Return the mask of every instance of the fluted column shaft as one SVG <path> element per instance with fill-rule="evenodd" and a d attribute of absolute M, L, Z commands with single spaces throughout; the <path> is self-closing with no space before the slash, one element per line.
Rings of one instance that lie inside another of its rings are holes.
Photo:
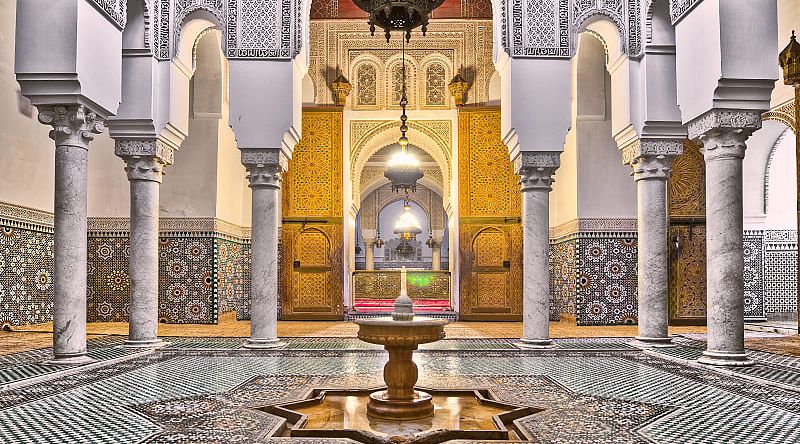
<path fill-rule="evenodd" d="M 129 272 L 131 284 L 129 323 L 129 336 L 125 343 L 129 347 L 155 347 L 165 344 L 158 338 L 159 254 L 158 248 L 159 224 L 159 197 L 164 167 L 172 163 L 174 156 L 174 150 L 157 139 L 116 139 L 115 153 L 127 163 L 125 169 L 130 185 L 130 219 Z"/>
<path fill-rule="evenodd" d="M 668 304 L 668 281 L 669 271 L 667 182 L 671 173 L 671 166 L 676 156 L 683 153 L 682 140 L 642 140 L 623 150 L 623 156 L 632 169 L 637 188 L 637 262 L 638 334 L 636 338 L 638 344 L 645 347 L 664 346 L 670 345 L 671 339 L 668 332 L 669 317 Z"/>
<path fill-rule="evenodd" d="M 66 364 L 79 364 L 93 361 L 87 356 L 86 331 L 87 257 L 87 198 L 88 146 L 94 135 L 102 132 L 103 120 L 83 106 L 73 105 L 69 106 L 40 106 L 39 122 L 53 126 L 50 136 L 55 142 L 54 246 L 54 258 L 53 363 Z"/>
<path fill-rule="evenodd" d="M 523 152 L 515 162 L 517 174 L 521 176 L 523 251 L 523 336 L 519 345 L 523 347 L 552 347 L 549 332 L 550 292 L 549 253 L 549 194 L 552 188 L 553 176 L 559 164 L 559 153 L 545 152 Z"/>
<path fill-rule="evenodd" d="M 743 162 L 746 146 L 746 140 L 761 124 L 760 112 L 725 110 L 710 112 L 689 124 L 689 135 L 693 138 L 699 138 L 702 143 L 706 169 L 707 278 L 707 348 L 699 362 L 715 365 L 738 366 L 753 364 L 746 356 L 744 347 L 743 228 L 743 202 L 742 198 Z"/>
<path fill-rule="evenodd" d="M 252 241 L 251 323 L 251 335 L 244 347 L 251 348 L 273 348 L 283 346 L 277 335 L 278 273 L 278 240 L 281 173 L 284 169 L 280 163 L 277 150 L 242 150 L 242 161 L 248 172 L 249 185 L 252 191 Z"/>

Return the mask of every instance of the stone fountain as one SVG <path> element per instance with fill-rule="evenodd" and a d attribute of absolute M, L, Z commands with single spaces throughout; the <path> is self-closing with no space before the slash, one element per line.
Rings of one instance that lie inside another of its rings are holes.
<path fill-rule="evenodd" d="M 399 297 L 395 300 L 394 311 L 391 317 L 355 320 L 359 327 L 358 338 L 369 343 L 383 345 L 389 355 L 389 359 L 384 368 L 384 379 L 387 389 L 371 393 L 367 408 L 367 415 L 376 418 L 394 420 L 411 420 L 433 416 L 434 408 L 431 394 L 413 388 L 418 378 L 418 369 L 413 360 L 413 353 L 420 344 L 438 341 L 445 337 L 444 327 L 447 323 L 445 319 L 414 318 L 411 299 L 407 296 L 406 270 L 404 266 L 401 271 L 401 288 Z"/>

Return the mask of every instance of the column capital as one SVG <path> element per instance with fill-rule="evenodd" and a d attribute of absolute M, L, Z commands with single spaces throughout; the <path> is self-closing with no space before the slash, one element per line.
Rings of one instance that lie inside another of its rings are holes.
<path fill-rule="evenodd" d="M 701 142 L 703 146 L 701 150 L 706 162 L 726 158 L 735 158 L 740 159 L 744 158 L 746 146 L 745 142 L 752 133 L 761 128 L 761 112 L 754 110 L 720 109 L 714 109 L 702 115 L 688 124 L 689 134 L 690 139 L 696 139 Z"/>
<path fill-rule="evenodd" d="M 137 180 L 152 181 L 161 183 L 162 181 L 164 167 L 173 163 L 175 148 L 158 138 L 152 139 L 115 139 L 115 154 L 126 162 L 125 170 L 130 181 Z"/>
<path fill-rule="evenodd" d="M 634 179 L 636 181 L 647 179 L 656 179 L 667 180 L 671 173 L 671 166 L 676 157 L 683 154 L 683 139 L 638 139 L 622 149 L 623 163 L 632 166 Z"/>
<path fill-rule="evenodd" d="M 280 149 L 258 149 L 240 148 L 242 162 L 248 173 L 247 178 L 250 182 L 250 188 L 271 188 L 280 189 L 281 173 L 285 171 L 288 167 L 288 158 L 282 153 Z"/>
<path fill-rule="evenodd" d="M 88 149 L 88 144 L 93 139 L 95 134 L 101 134 L 106 120 L 83 105 L 38 105 L 38 119 L 40 123 L 50 125 L 54 128 L 49 135 L 55 142 L 56 146 L 67 145 Z"/>
<path fill-rule="evenodd" d="M 553 180 L 552 176 L 560 165 L 560 151 L 520 151 L 514 161 L 515 174 L 519 175 L 521 188 L 523 192 L 536 189 L 551 191 Z"/>

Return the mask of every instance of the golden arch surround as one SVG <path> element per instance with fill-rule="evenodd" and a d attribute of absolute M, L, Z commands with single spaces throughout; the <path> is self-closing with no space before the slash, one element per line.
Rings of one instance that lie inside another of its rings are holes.
<path fill-rule="evenodd" d="M 354 204 L 359 205 L 362 199 L 360 186 L 361 182 L 361 175 L 369 158 L 379 150 L 396 142 L 399 135 L 398 122 L 394 120 L 356 121 L 351 121 L 350 146 L 352 197 Z M 409 130 L 408 135 L 413 144 L 433 157 L 442 173 L 443 191 L 442 195 L 444 206 L 448 206 L 450 193 L 449 186 L 452 175 L 452 158 L 451 151 L 453 122 L 449 120 L 418 120 L 409 122 Z"/>

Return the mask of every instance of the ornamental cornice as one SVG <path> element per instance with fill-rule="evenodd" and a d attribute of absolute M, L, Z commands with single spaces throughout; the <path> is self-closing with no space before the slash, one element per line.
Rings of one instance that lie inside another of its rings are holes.
<path fill-rule="evenodd" d="M 0 224 L 17 228 L 53 233 L 54 218 L 53 213 L 13 204 L 0 202 Z"/>
<path fill-rule="evenodd" d="M 781 104 L 762 114 L 762 120 L 773 120 L 778 121 L 786 125 L 794 131 L 797 131 L 797 124 L 795 121 L 795 111 L 796 103 L 794 99 L 793 99 Z"/>
<path fill-rule="evenodd" d="M 735 130 L 749 135 L 753 132 L 761 128 L 761 112 L 754 110 L 726 109 L 712 109 L 691 121 L 688 125 L 688 135 L 689 139 L 697 139 L 712 132 L 731 130 Z"/>
<path fill-rule="evenodd" d="M 583 219 L 575 219 L 550 228 L 549 238 L 555 240 L 574 235 L 586 237 L 592 237 L 605 234 L 619 236 L 620 234 L 635 237 L 637 230 L 637 223 L 636 219 L 619 218 L 587 218 Z"/>
<path fill-rule="evenodd" d="M 513 161 L 514 165 L 515 174 L 520 175 L 527 174 L 526 171 L 531 170 L 551 170 L 555 171 L 560 165 L 560 151 L 520 151 Z"/>
<path fill-rule="evenodd" d="M 125 158 L 138 157 L 143 157 L 152 158 L 165 165 L 171 165 L 174 161 L 174 149 L 165 142 L 159 139 L 115 139 L 115 154 L 119 157 Z"/>
<path fill-rule="evenodd" d="M 88 149 L 88 145 L 95 135 L 102 133 L 105 120 L 83 105 L 39 105 L 38 119 L 41 124 L 52 125 L 53 129 L 48 136 L 55 141 L 56 146 L 65 145 Z"/>
<path fill-rule="evenodd" d="M 637 139 L 635 142 L 622 149 L 622 155 L 623 163 L 629 165 L 637 159 L 644 156 L 651 157 L 661 156 L 666 157 L 668 156 L 673 157 L 683 154 L 683 139 Z"/>
<path fill-rule="evenodd" d="M 178 237 L 195 236 L 221 237 L 239 241 L 251 238 L 251 228 L 241 226 L 216 218 L 170 218 L 160 217 L 159 222 L 159 234 L 163 236 L 174 236 Z M 120 237 L 129 235 L 130 229 L 130 219 L 122 217 L 91 217 L 86 220 L 89 234 L 97 236 L 102 235 Z"/>

